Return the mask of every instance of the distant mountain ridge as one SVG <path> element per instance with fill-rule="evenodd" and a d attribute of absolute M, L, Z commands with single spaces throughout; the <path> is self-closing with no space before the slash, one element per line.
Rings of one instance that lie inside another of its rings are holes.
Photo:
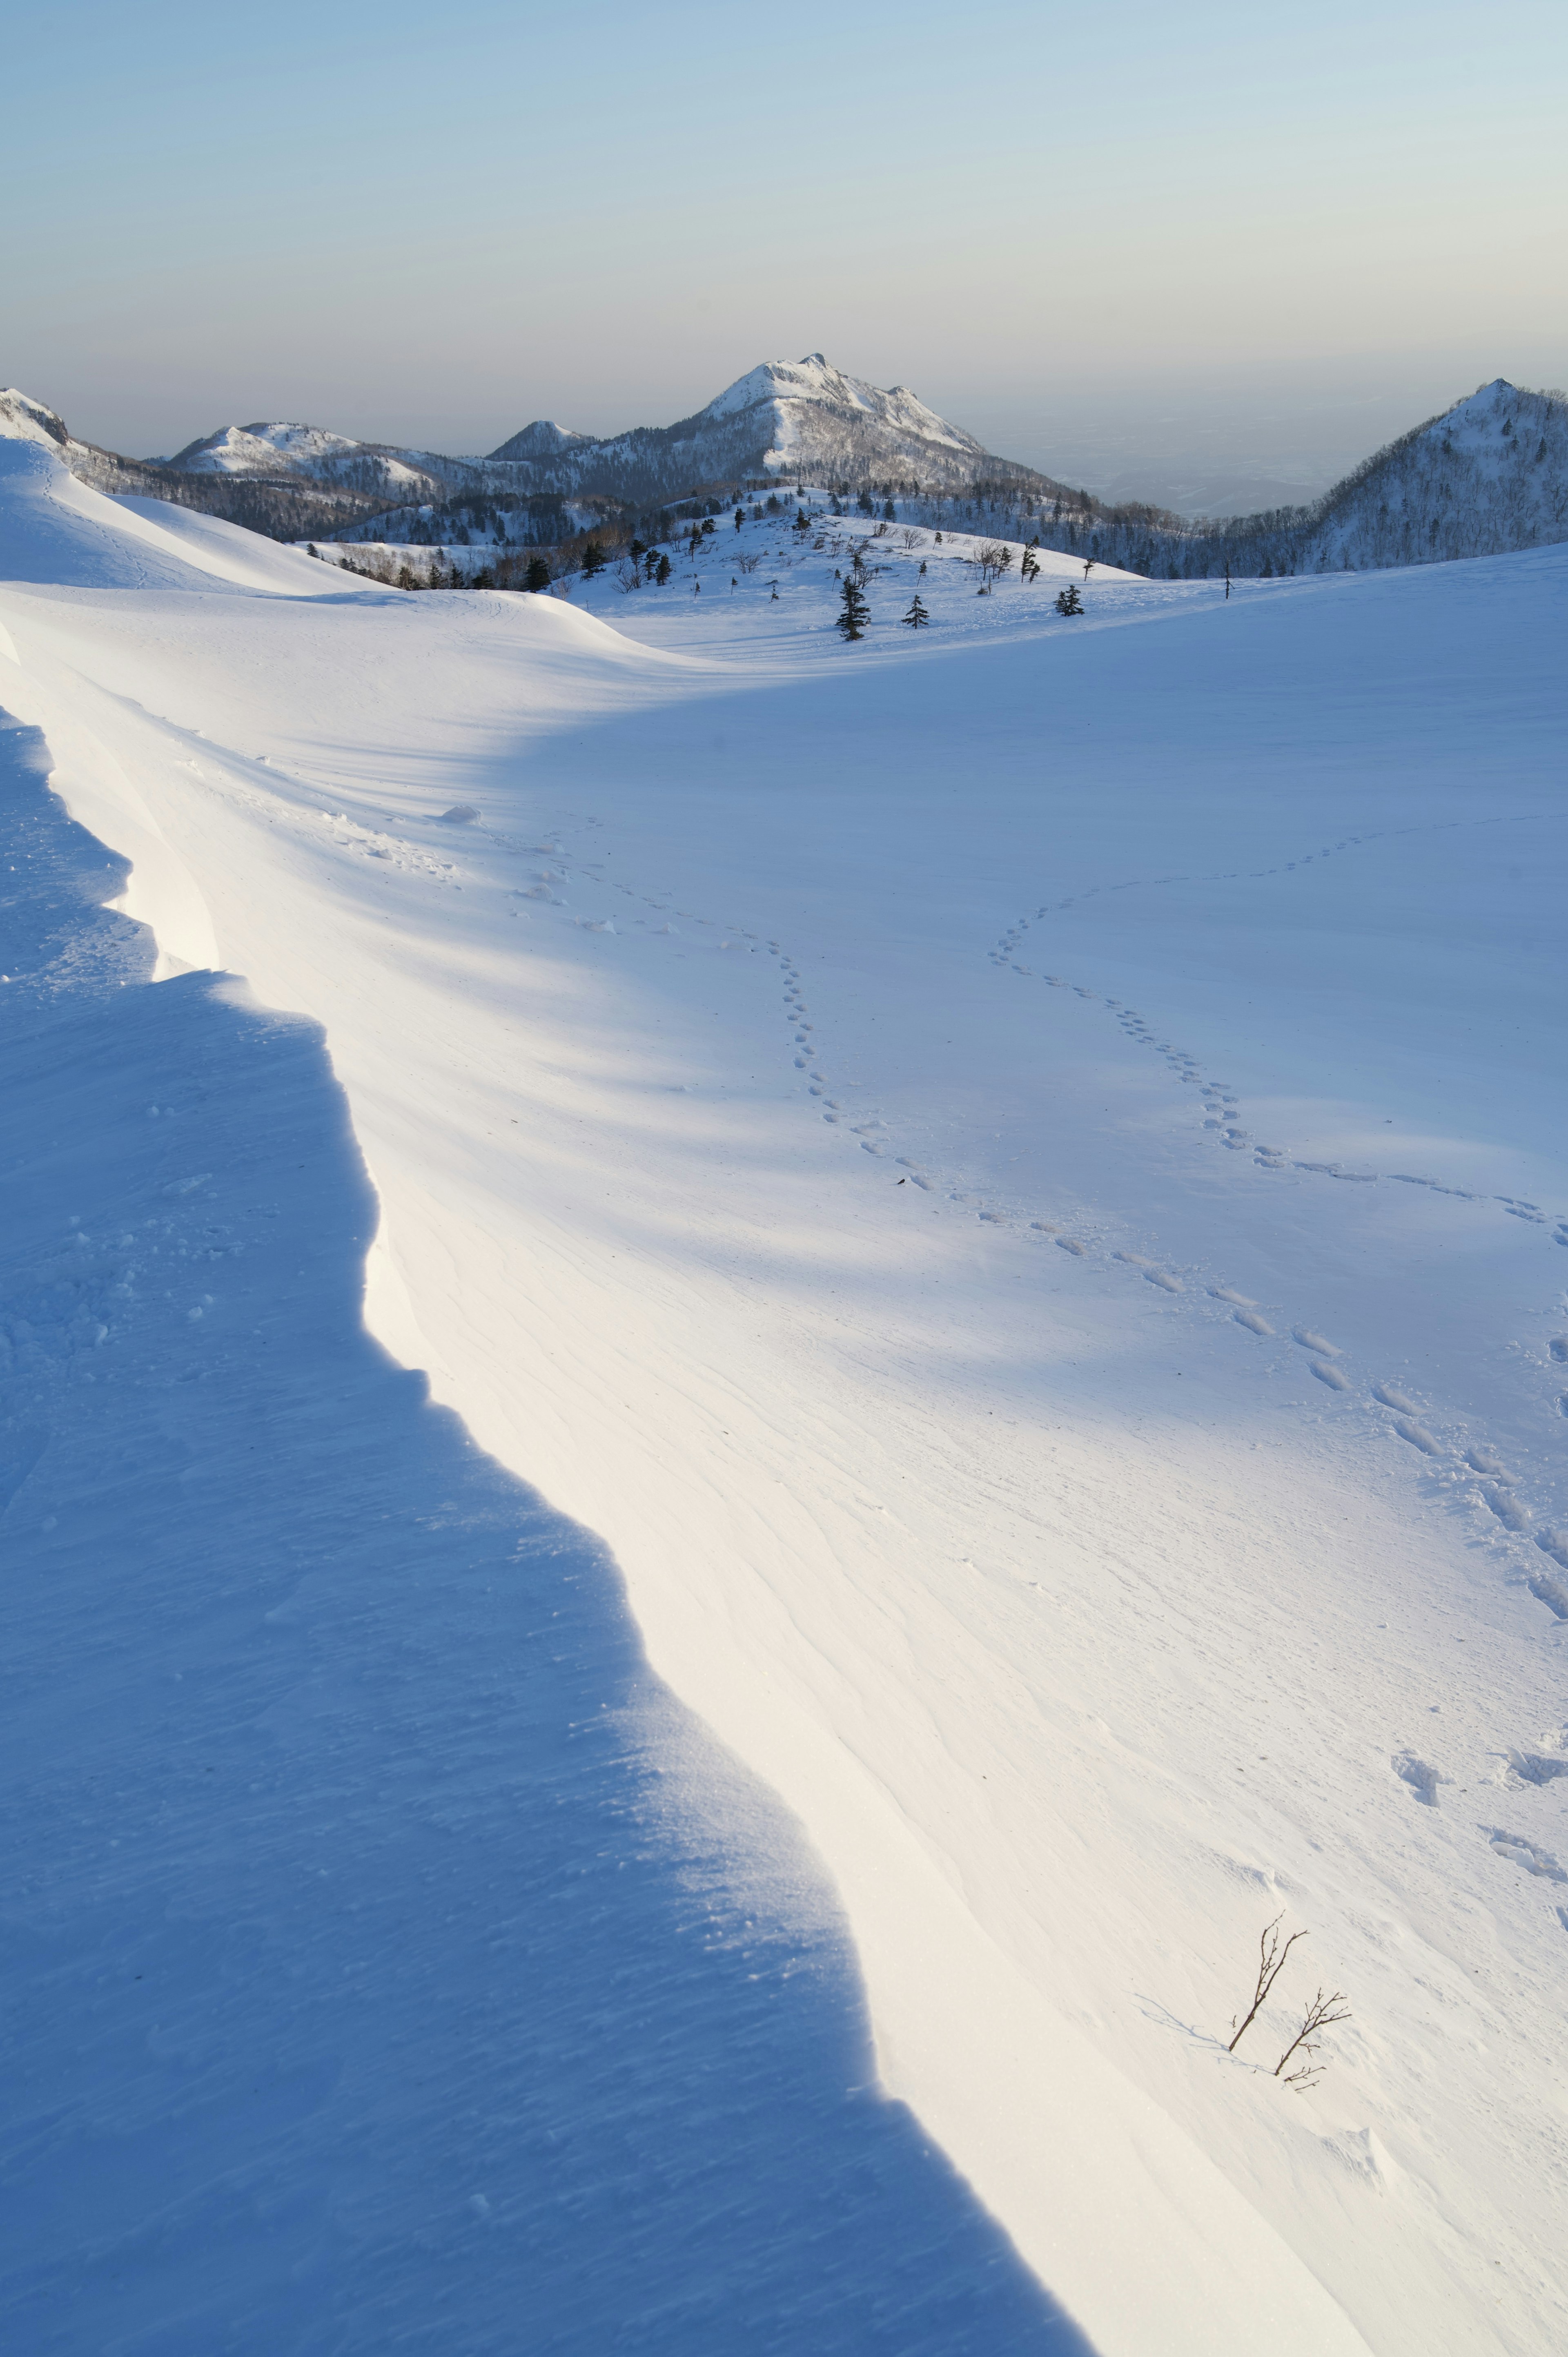
<path fill-rule="evenodd" d="M 460 490 L 607 498 L 646 507 L 706 489 L 787 478 L 832 479 L 856 490 L 872 479 L 952 488 L 1000 474 L 1043 485 L 1048 479 L 991 455 L 978 440 L 943 419 L 903 386 L 883 389 L 848 375 L 814 352 L 797 362 L 766 362 L 747 372 L 695 414 L 665 427 L 641 426 L 602 438 L 584 435 L 536 419 L 483 457 L 459 457 L 353 439 L 306 425 L 266 422 L 220 429 L 163 462 L 179 472 L 274 477 L 285 473 L 365 490 L 380 488 L 390 500 L 410 503 Z"/>
<path fill-rule="evenodd" d="M 492 540 L 513 548 L 555 547 L 583 534 L 662 536 L 671 506 L 719 502 L 773 485 L 894 500 L 905 521 L 953 524 L 1015 541 L 1027 539 L 1134 572 L 1171 578 L 1380 568 L 1497 554 L 1568 540 L 1568 396 L 1522 390 L 1499 378 L 1387 446 L 1312 504 L 1211 521 L 1187 518 L 1139 502 L 1113 505 L 994 454 L 899 386 L 883 389 L 849 376 L 815 352 L 796 362 L 764 362 L 686 420 L 598 438 L 536 419 L 484 457 L 464 457 L 363 442 L 308 425 L 264 421 L 205 436 L 168 460 L 133 461 L 73 439 L 55 412 L 21 393 L 0 393 L 0 431 L 51 443 L 72 470 L 105 491 L 171 500 L 284 540 L 368 541 L 430 546 Z"/>

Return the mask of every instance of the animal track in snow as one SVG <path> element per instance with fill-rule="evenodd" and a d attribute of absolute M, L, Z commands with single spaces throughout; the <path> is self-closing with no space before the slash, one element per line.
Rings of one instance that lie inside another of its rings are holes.
<path fill-rule="evenodd" d="M 1528 1838 L 1498 1828 L 1482 1826 L 1494 1851 L 1532 1875 L 1559 1883 L 1568 1882 L 1568 1875 L 1559 1864 L 1554 1855 Z"/>
<path fill-rule="evenodd" d="M 1529 1512 L 1510 1491 L 1490 1486 L 1482 1491 L 1483 1500 L 1489 1511 L 1510 1531 L 1520 1532 L 1528 1527 L 1530 1518 Z"/>
<path fill-rule="evenodd" d="M 1290 1159 L 1283 1148 L 1254 1141 L 1240 1119 L 1240 1101 L 1226 1084 L 1212 1080 L 1201 1085 L 1206 1112 L 1202 1125 L 1226 1151 L 1251 1151 L 1254 1168 L 1275 1172 L 1292 1169 L 1352 1185 L 1375 1185 L 1380 1176 L 1375 1171 L 1346 1168 L 1340 1163 Z M 1160 1039 L 1137 1010 L 1054 972 L 1038 976 L 1050 987 L 1068 989 L 1086 1002 L 1102 1003 L 1130 1039 L 1154 1049 L 1183 1082 L 1198 1084 L 1202 1072 L 1198 1061 L 1171 1040 Z M 1044 903 L 1006 929 L 985 955 L 995 964 L 1026 976 L 1031 971 L 1015 956 L 1026 932 L 1035 925 L 1097 897 L 1102 891 L 1117 892 L 1192 881 L 1191 877 L 1171 876 L 1130 878 L 1104 888 L 1098 886 Z M 1439 832 L 1470 823 L 1492 825 L 1499 822 L 1443 821 L 1399 830 L 1377 830 L 1318 852 L 1249 873 L 1253 879 L 1293 872 L 1346 851 L 1391 836 Z M 1412 1174 L 1391 1173 L 1389 1178 L 1466 1200 L 1496 1202 L 1510 1216 L 1544 1227 L 1554 1223 L 1537 1205 L 1521 1199 L 1481 1195 Z M 1568 1216 L 1555 1221 L 1553 1241 L 1568 1248 Z M 1237 871 L 1219 871 L 1197 879 L 1204 882 L 1234 881 Z"/>
<path fill-rule="evenodd" d="M 1453 1780 L 1441 1776 L 1436 1768 L 1408 1752 L 1394 1758 L 1393 1766 L 1395 1774 L 1412 1789 L 1414 1797 L 1420 1802 L 1434 1809 L 1438 1807 L 1437 1792 L 1439 1785 Z"/>

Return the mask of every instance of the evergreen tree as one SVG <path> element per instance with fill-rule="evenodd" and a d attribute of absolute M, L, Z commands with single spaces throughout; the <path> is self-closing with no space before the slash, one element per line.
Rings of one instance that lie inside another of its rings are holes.
<path fill-rule="evenodd" d="M 591 580 L 606 568 L 607 561 L 604 552 L 596 541 L 589 540 L 584 547 L 581 562 L 581 568 L 585 578 Z"/>
<path fill-rule="evenodd" d="M 885 503 L 883 513 L 884 519 L 890 522 L 896 521 L 896 511 L 894 501 L 889 498 Z"/>
<path fill-rule="evenodd" d="M 1064 616 L 1080 615 L 1084 610 L 1076 583 L 1070 584 L 1058 594 L 1055 602 L 1057 613 Z"/>
<path fill-rule="evenodd" d="M 908 609 L 901 619 L 906 625 L 915 629 L 929 625 L 929 618 L 921 599 L 917 593 Z"/>
<path fill-rule="evenodd" d="M 524 579 L 525 591 L 536 594 L 547 590 L 551 584 L 551 569 L 547 561 L 541 556 L 535 556 L 529 562 Z"/>
<path fill-rule="evenodd" d="M 745 521 L 745 510 L 741 507 L 737 506 L 734 513 L 734 522 L 735 528 L 737 533 L 741 531 Z"/>
<path fill-rule="evenodd" d="M 869 518 L 875 515 L 875 505 L 869 490 L 863 490 L 859 495 L 857 504 L 861 513 Z"/>
<path fill-rule="evenodd" d="M 662 587 L 670 580 L 672 569 L 668 554 L 660 552 L 654 577 L 657 585 Z"/>
<path fill-rule="evenodd" d="M 843 583 L 841 594 L 841 610 L 834 624 L 847 642 L 858 640 L 863 637 L 869 619 L 869 609 L 857 580 L 853 573 Z"/>

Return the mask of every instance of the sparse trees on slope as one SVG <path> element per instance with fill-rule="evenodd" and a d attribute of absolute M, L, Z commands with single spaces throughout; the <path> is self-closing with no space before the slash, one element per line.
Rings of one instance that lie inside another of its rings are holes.
<path fill-rule="evenodd" d="M 982 577 L 982 594 L 989 594 L 993 583 L 1011 566 L 1013 559 L 1011 548 L 1002 543 L 985 543 L 979 548 L 974 560 Z"/>

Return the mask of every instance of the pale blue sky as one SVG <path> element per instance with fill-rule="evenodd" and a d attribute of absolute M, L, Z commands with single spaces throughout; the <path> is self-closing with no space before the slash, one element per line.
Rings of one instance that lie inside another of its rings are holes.
<path fill-rule="evenodd" d="M 229 11 L 177 1 L 140 12 L 91 3 L 11 14 L 0 183 L 7 224 L 0 375 L 62 408 L 76 430 L 131 451 L 165 451 L 222 423 L 280 415 L 451 450 L 486 449 L 539 414 L 595 432 L 686 414 L 757 361 L 815 350 L 877 382 L 904 382 L 1001 450 L 1082 477 L 1257 449 L 1263 462 L 1350 457 L 1498 372 L 1532 384 L 1568 379 L 1563 285 L 1566 11 L 1555 5 L 1151 5 L 1145 0 L 821 5 L 541 7 L 459 0 L 440 12 L 385 0 Z"/>

